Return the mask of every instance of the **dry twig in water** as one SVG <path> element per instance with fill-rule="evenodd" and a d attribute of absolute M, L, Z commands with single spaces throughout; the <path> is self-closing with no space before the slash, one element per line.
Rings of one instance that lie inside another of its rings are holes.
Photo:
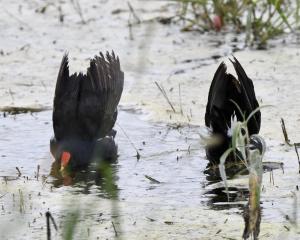
<path fill-rule="evenodd" d="M 133 8 L 131 4 L 129 3 L 131 2 L 127 2 L 130 12 L 136 21 L 138 25 L 139 23 L 140 25 L 141 21 L 139 17 L 138 17 Z"/>
<path fill-rule="evenodd" d="M 298 147 L 300 144 L 298 143 L 294 143 L 295 151 L 297 155 L 298 162 L 299 166 L 299 174 L 300 172 L 300 160 L 298 151 Z"/>
<path fill-rule="evenodd" d="M 162 94 L 163 94 L 164 98 L 165 98 L 175 114 L 176 112 L 176 111 L 174 107 L 173 106 L 173 105 L 169 99 L 162 85 L 161 87 L 156 81 L 155 83 L 156 85 Z"/>
<path fill-rule="evenodd" d="M 18 176 L 19 178 L 22 174 L 19 168 L 17 166 L 16 169 L 18 172 Z"/>
<path fill-rule="evenodd" d="M 84 19 L 81 7 L 78 0 L 71 0 L 71 2 L 75 10 L 80 17 L 81 19 L 82 24 L 86 24 L 86 21 Z"/>
<path fill-rule="evenodd" d="M 145 179 L 146 178 L 152 182 L 153 183 L 155 183 L 160 184 L 161 182 L 147 175 L 145 175 Z"/>
<path fill-rule="evenodd" d="M 116 238 L 118 236 L 118 232 L 117 232 L 113 221 L 111 222 L 115 233 Z"/>
<path fill-rule="evenodd" d="M 182 104 L 181 97 L 181 86 L 179 82 L 179 98 L 180 108 L 180 112 L 182 116 L 183 114 Z"/>
<path fill-rule="evenodd" d="M 285 123 L 283 118 L 281 118 L 281 125 L 284 137 L 286 144 L 289 144 L 287 145 L 292 146 L 292 143 L 291 145 L 290 141 L 288 137 L 288 134 L 286 130 Z"/>
<path fill-rule="evenodd" d="M 51 240 L 51 234 L 50 221 L 50 219 L 52 223 L 56 231 L 57 231 L 57 226 L 53 217 L 49 211 L 46 212 L 47 229 L 47 240 Z"/>
<path fill-rule="evenodd" d="M 297 154 L 297 156 L 299 167 L 299 174 L 300 172 L 300 159 L 298 151 L 298 147 L 300 147 L 300 143 L 294 143 L 292 144 L 289 139 L 288 136 L 285 125 L 284 120 L 285 119 L 281 118 L 281 125 L 285 140 L 286 144 L 288 144 L 290 146 L 294 146 L 296 154 Z"/>
<path fill-rule="evenodd" d="M 135 146 L 134 144 L 130 139 L 128 135 L 125 130 L 121 127 L 121 126 L 118 122 L 116 123 L 123 133 L 125 137 L 126 137 L 131 145 L 135 150 L 137 154 L 136 156 L 138 161 L 139 160 L 141 156 L 138 150 Z"/>

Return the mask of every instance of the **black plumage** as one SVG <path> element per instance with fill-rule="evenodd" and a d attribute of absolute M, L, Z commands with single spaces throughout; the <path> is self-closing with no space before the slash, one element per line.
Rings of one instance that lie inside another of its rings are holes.
<path fill-rule="evenodd" d="M 228 73 L 226 65 L 222 62 L 218 68 L 214 76 L 210 87 L 205 117 L 205 125 L 210 128 L 213 134 L 218 136 L 220 140 L 218 144 L 206 147 L 206 154 L 211 163 L 219 163 L 219 159 L 224 152 L 230 147 L 231 136 L 228 134 L 228 130 L 231 126 L 231 119 L 235 114 L 238 121 L 244 121 L 244 116 L 247 118 L 252 111 L 256 110 L 259 106 L 258 102 L 256 98 L 252 80 L 248 77 L 243 68 L 237 59 L 234 57 L 232 63 L 235 69 L 238 79 L 237 79 L 232 75 Z M 259 133 L 261 120 L 261 114 L 258 110 L 249 121 L 248 126 L 249 133 L 250 135 Z M 237 104 L 239 106 L 240 110 L 238 109 Z M 241 109 L 242 113 L 240 113 Z"/>
<path fill-rule="evenodd" d="M 63 56 L 57 80 L 53 107 L 53 121 L 54 137 L 50 142 L 50 148 L 53 155 L 57 161 L 60 161 L 64 152 L 68 152 L 71 157 L 69 161 L 69 166 L 74 169 L 88 165 L 95 154 L 101 157 L 109 158 L 116 156 L 117 147 L 115 144 L 114 139 L 116 132 L 113 128 L 117 118 L 117 106 L 120 100 L 123 89 L 124 81 L 124 74 L 121 70 L 119 60 L 112 51 L 111 55 L 107 52 L 106 57 L 101 53 L 90 60 L 90 64 L 86 74 L 81 73 L 69 75 L 68 57 L 67 53 Z"/>

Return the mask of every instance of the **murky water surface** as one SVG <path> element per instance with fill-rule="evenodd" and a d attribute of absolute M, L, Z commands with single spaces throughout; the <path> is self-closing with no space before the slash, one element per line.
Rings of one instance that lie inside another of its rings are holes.
<path fill-rule="evenodd" d="M 261 203 L 262 215 L 260 239 L 298 239 L 300 229 L 296 227 L 295 220 L 300 204 L 298 189 L 300 178 L 297 159 L 294 149 L 283 144 L 283 138 L 280 126 L 280 116 L 285 119 L 290 138 L 294 142 L 300 142 L 300 115 L 299 46 L 294 36 L 288 42 L 274 41 L 273 47 L 266 51 L 243 49 L 242 35 L 208 33 L 204 34 L 180 32 L 180 24 L 163 25 L 154 20 L 158 16 L 172 16 L 176 10 L 174 3 L 166 2 L 131 0 L 131 4 L 143 24 L 138 24 L 128 7 L 127 1 L 79 1 L 86 24 L 82 24 L 80 16 L 69 1 L 26 1 L 5 0 L 0 9 L 0 44 L 0 109 L 7 106 L 51 108 L 55 82 L 62 55 L 66 51 L 70 51 L 70 71 L 81 71 L 86 68 L 89 58 L 98 52 L 113 49 L 120 57 L 122 68 L 125 73 L 125 88 L 121 101 L 120 112 L 116 129 L 119 148 L 119 157 L 116 163 L 111 164 L 113 183 L 117 190 L 115 200 L 111 200 L 111 194 L 103 177 L 93 170 L 78 173 L 71 185 L 66 186 L 62 180 L 50 175 L 53 160 L 49 152 L 49 140 L 52 134 L 51 110 L 38 113 L 0 116 L 0 239 L 46 239 L 46 224 L 45 211 L 50 211 L 58 226 L 57 232 L 52 228 L 52 239 L 60 239 L 68 225 L 75 226 L 76 239 L 114 239 L 116 235 L 125 239 L 241 239 L 244 225 L 242 216 L 243 208 L 247 201 L 248 179 L 245 175 L 229 180 L 230 203 L 224 191 L 223 185 L 212 173 L 205 171 L 207 163 L 204 150 L 198 134 L 204 122 L 204 114 L 208 90 L 214 73 L 219 63 L 233 53 L 241 62 L 249 76 L 253 79 L 258 99 L 261 104 L 271 104 L 275 107 L 263 109 L 261 134 L 266 140 L 268 147 L 264 161 L 269 162 L 266 166 L 278 168 L 282 162 L 285 168 L 273 170 L 274 182 L 270 171 L 264 173 Z M 164 87 L 176 113 L 172 112 L 171 108 L 154 83 Z M 78 216 L 77 226 L 70 221 Z M 137 159 L 137 149 L 141 157 Z"/>
<path fill-rule="evenodd" d="M 63 233 L 69 214 L 80 212 L 77 236 L 83 239 L 88 237 L 113 238 L 115 233 L 112 224 L 116 223 L 115 228 L 123 234 L 124 239 L 168 238 L 181 239 L 187 237 L 198 240 L 200 236 L 208 239 L 212 237 L 221 239 L 227 237 L 240 239 L 243 227 L 242 211 L 248 197 L 246 176 L 230 180 L 230 201 L 229 203 L 222 184 L 211 175 L 203 173 L 206 167 L 205 152 L 200 143 L 198 134 L 200 127 L 157 124 L 141 120 L 142 115 L 122 110 L 119 115 L 117 130 L 117 141 L 119 145 L 119 157 L 117 162 L 111 165 L 117 189 L 117 200 L 111 200 L 101 177 L 94 172 L 78 173 L 72 185 L 66 186 L 56 178 L 49 175 L 53 160 L 49 153 L 49 139 L 52 134 L 51 111 L 32 114 L 9 115 L 1 118 L 1 140 L 1 187 L 0 191 L 1 233 L 4 239 L 40 239 L 46 235 L 46 225 L 45 212 L 49 210 L 60 227 L 58 233 L 52 232 L 57 239 Z M 264 184 L 262 196 L 263 217 L 261 234 L 266 238 L 273 239 L 281 234 L 290 236 L 285 226 L 294 231 L 285 216 L 293 217 L 293 196 L 292 191 L 296 191 L 298 176 L 293 163 L 285 160 L 284 173 L 280 170 L 274 170 L 274 186 L 269 179 L 269 173 L 264 173 Z M 276 147 L 280 149 L 277 154 L 267 154 L 267 159 L 279 161 L 290 157 L 294 158 L 293 151 L 273 142 L 268 142 L 270 148 Z M 132 145 L 137 148 L 141 156 L 138 161 L 136 151 Z M 37 165 L 41 167 L 37 178 Z M 17 166 L 22 175 L 18 176 Z M 152 178 L 160 182 L 153 181 L 145 176 Z M 18 226 L 17 232 L 14 224 Z"/>

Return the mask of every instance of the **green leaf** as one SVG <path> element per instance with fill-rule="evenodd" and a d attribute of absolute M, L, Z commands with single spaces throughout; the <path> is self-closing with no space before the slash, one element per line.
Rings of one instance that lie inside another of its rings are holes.
<path fill-rule="evenodd" d="M 246 120 L 247 125 L 248 123 L 248 122 L 251 118 L 252 117 L 259 111 L 263 108 L 268 107 L 273 107 L 273 105 L 264 105 L 259 107 L 258 107 L 250 113 L 247 119 Z"/>
<path fill-rule="evenodd" d="M 271 2 L 274 6 L 276 10 L 284 22 L 290 29 L 292 32 L 293 30 L 293 29 L 290 24 L 289 25 L 288 19 L 284 13 L 283 12 L 281 8 L 281 4 L 284 2 L 280 0 L 272 0 Z"/>
<path fill-rule="evenodd" d="M 228 188 L 226 172 L 225 168 L 225 164 L 226 160 L 230 153 L 234 151 L 234 148 L 230 148 L 226 150 L 222 155 L 220 159 L 219 169 L 221 177 L 224 183 L 227 196 L 228 201 L 229 203 L 229 197 Z"/>

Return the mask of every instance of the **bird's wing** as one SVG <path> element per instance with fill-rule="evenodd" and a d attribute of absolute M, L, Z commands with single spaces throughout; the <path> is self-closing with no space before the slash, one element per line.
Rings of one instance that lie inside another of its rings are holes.
<path fill-rule="evenodd" d="M 234 61 L 231 60 L 237 74 L 240 85 L 240 97 L 238 103 L 241 110 L 246 114 L 246 118 L 250 115 L 252 111 L 256 110 L 259 106 L 258 101 L 257 101 L 252 80 L 248 77 L 243 68 L 239 62 L 234 56 Z M 260 129 L 261 119 L 261 114 L 259 110 L 250 120 L 248 123 L 248 126 L 250 134 L 256 134 L 258 133 Z"/>
<path fill-rule="evenodd" d="M 68 56 L 66 53 L 63 57 L 57 79 L 53 107 L 53 125 L 55 137 L 58 141 L 66 136 L 75 134 L 77 128 L 76 115 L 77 100 L 79 91 L 79 85 L 80 81 L 76 74 L 69 76 Z"/>
<path fill-rule="evenodd" d="M 214 75 L 213 80 L 210 87 L 208 98 L 208 102 L 206 107 L 205 122 L 206 126 L 212 127 L 214 132 L 226 132 L 229 124 L 230 124 L 231 111 L 233 114 L 233 110 L 228 109 L 229 105 L 228 104 L 228 92 L 231 86 L 230 87 L 231 82 L 230 81 L 229 76 L 226 72 L 227 68 L 223 61 Z"/>
<path fill-rule="evenodd" d="M 87 74 L 81 83 L 78 99 L 78 116 L 79 128 L 82 132 L 82 136 L 93 139 L 103 137 L 110 133 L 115 123 L 117 116 L 117 106 L 120 100 L 123 89 L 124 81 L 124 74 L 121 70 L 119 60 L 112 51 L 110 55 L 107 51 L 106 57 L 100 52 L 99 56 L 95 56 L 90 62 L 90 66 L 87 70 Z"/>
<path fill-rule="evenodd" d="M 212 111 L 214 106 L 216 106 L 216 104 L 219 108 L 220 106 L 224 100 L 225 96 L 224 97 L 225 91 L 222 91 L 223 86 L 224 88 L 226 72 L 227 68 L 223 61 L 222 62 L 215 73 L 209 91 L 208 100 L 206 108 L 205 120 L 205 124 L 209 127 L 210 123 L 210 115 Z"/>
<path fill-rule="evenodd" d="M 211 127 L 214 133 L 218 133 L 227 134 L 227 130 L 231 127 L 231 119 L 234 114 L 237 110 L 236 106 L 231 102 L 239 102 L 240 95 L 239 90 L 239 84 L 235 77 L 230 74 L 226 72 L 227 68 L 223 61 L 218 68 L 214 76 L 209 92 L 207 107 L 206 106 L 205 122 L 206 126 Z"/>

